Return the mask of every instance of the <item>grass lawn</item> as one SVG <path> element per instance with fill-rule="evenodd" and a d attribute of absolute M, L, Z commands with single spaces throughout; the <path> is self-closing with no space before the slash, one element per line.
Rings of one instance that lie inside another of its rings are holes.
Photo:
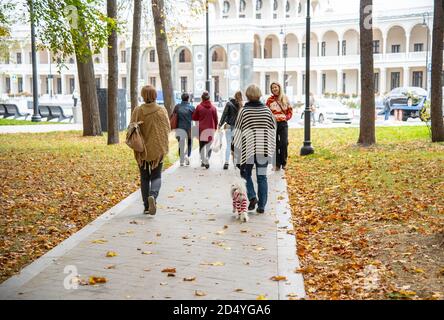
<path fill-rule="evenodd" d="M 0 119 L 0 126 L 4 126 L 29 125 L 39 125 L 58 124 L 63 124 L 65 123 L 55 122 L 35 122 L 23 120 L 7 119 Z"/>
<path fill-rule="evenodd" d="M 121 201 L 139 188 L 139 175 L 137 165 L 132 152 L 124 142 L 124 134 L 120 135 L 120 145 L 106 146 L 106 137 L 82 137 L 81 132 L 57 133 L 31 134 L 16 134 L 0 135 L 0 239 L 0 283 L 51 249 Z M 176 161 L 177 142 L 172 136 L 170 148 L 170 154 L 165 163 L 166 168 Z"/>
<path fill-rule="evenodd" d="M 303 268 L 296 270 L 304 275 L 306 290 L 310 299 L 444 299 L 444 144 L 430 144 L 428 129 L 424 127 L 405 127 L 401 128 L 377 128 L 378 145 L 370 149 L 357 148 L 359 129 L 314 129 L 312 140 L 316 151 L 315 155 L 302 158 L 299 154 L 303 139 L 303 130 L 290 130 L 290 163 L 286 172 L 300 259 Z"/>

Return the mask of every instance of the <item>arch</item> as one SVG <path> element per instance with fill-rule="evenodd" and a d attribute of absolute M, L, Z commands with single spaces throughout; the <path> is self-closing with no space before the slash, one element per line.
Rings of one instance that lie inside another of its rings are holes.
<path fill-rule="evenodd" d="M 254 34 L 254 58 L 257 59 L 262 59 L 262 53 L 261 40 L 260 36 L 256 34 L 255 36 Z"/>
<path fill-rule="evenodd" d="M 311 45 L 310 46 L 310 55 L 311 57 L 315 57 L 319 56 L 320 52 L 318 52 L 319 50 L 319 38 L 317 34 L 313 32 L 311 32 L 310 41 Z M 304 33 L 301 39 L 302 39 L 302 44 L 305 45 L 306 41 L 306 34 Z M 302 57 L 302 52 L 301 55 Z"/>
<path fill-rule="evenodd" d="M 281 56 L 280 43 L 279 38 L 275 35 L 269 35 L 265 38 L 264 53 L 264 59 L 276 58 L 280 58 Z"/>
<path fill-rule="evenodd" d="M 175 52 L 175 62 L 179 64 L 184 63 L 191 63 L 192 61 L 192 55 L 191 51 L 188 47 L 182 46 L 183 47 L 179 47 Z"/>
<path fill-rule="evenodd" d="M 410 42 L 409 40 L 410 45 L 409 52 L 420 51 L 427 51 L 427 39 L 428 41 L 429 47 L 428 49 L 431 50 L 431 39 L 430 37 L 432 33 L 431 29 L 429 32 L 429 39 L 426 38 L 428 38 L 428 34 L 427 29 L 430 28 L 426 25 L 420 24 L 416 24 L 411 30 L 409 34 L 410 34 Z M 419 44 L 422 44 L 422 50 L 418 50 L 417 46 L 415 46 Z"/>
<path fill-rule="evenodd" d="M 387 53 L 393 53 L 393 46 L 397 46 L 398 44 L 400 47 L 400 51 L 398 52 L 406 52 L 406 34 L 405 30 L 402 26 L 398 25 L 394 25 L 388 29 L 387 36 Z"/>
<path fill-rule="evenodd" d="M 345 43 L 345 50 L 346 48 L 345 54 L 342 52 L 343 55 L 358 55 L 360 51 L 360 48 L 359 33 L 357 30 L 353 29 L 347 29 L 349 30 L 345 31 L 342 38 Z M 341 51 L 343 51 L 342 49 L 343 44 L 341 44 Z"/>
<path fill-rule="evenodd" d="M 221 9 L 222 17 L 225 18 L 232 19 L 236 19 L 238 16 L 239 9 L 238 6 L 239 0 L 223 0 L 221 4 Z"/>
<path fill-rule="evenodd" d="M 338 48 L 339 36 L 336 31 L 330 30 L 325 32 L 322 36 L 321 44 L 321 50 L 320 55 L 322 55 L 322 50 L 325 50 L 325 55 L 323 56 L 338 56 Z M 325 49 L 324 49 L 323 48 L 323 44 L 325 41 Z"/>
<path fill-rule="evenodd" d="M 210 55 L 212 64 L 213 63 L 227 64 L 228 59 L 227 58 L 227 53 L 224 47 L 220 45 L 214 45 L 210 50 Z"/>
<path fill-rule="evenodd" d="M 291 58 L 295 58 L 299 56 L 299 41 L 296 35 L 292 33 L 290 33 L 286 35 L 285 40 L 287 44 L 287 57 Z"/>
<path fill-rule="evenodd" d="M 383 53 L 383 49 L 384 41 L 383 34 L 382 30 L 378 28 L 374 28 L 373 31 L 373 40 L 375 41 L 379 41 L 379 48 L 376 48 L 375 54 L 379 54 Z"/>
<path fill-rule="evenodd" d="M 287 0 L 286 3 L 286 16 L 287 18 L 296 17 L 298 14 L 298 1 L 296 0 Z M 287 12 L 288 7 L 289 5 L 289 9 Z"/>

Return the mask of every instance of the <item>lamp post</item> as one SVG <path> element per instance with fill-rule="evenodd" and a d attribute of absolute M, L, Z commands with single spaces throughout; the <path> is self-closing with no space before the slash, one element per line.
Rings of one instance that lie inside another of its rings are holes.
<path fill-rule="evenodd" d="M 210 59 L 209 54 L 210 56 L 209 39 L 209 0 L 206 0 L 206 91 L 210 92 L 211 87 L 210 86 L 211 81 L 210 80 Z"/>
<path fill-rule="evenodd" d="M 310 49 L 311 45 L 310 40 L 311 30 L 310 25 L 311 21 L 310 14 L 310 0 L 307 0 L 307 7 L 306 30 L 306 88 L 305 92 L 306 104 L 304 119 L 305 124 L 304 127 L 304 145 L 301 150 L 301 156 L 305 156 L 310 155 L 314 153 L 314 149 L 311 143 L 311 121 L 310 98 Z"/>
<path fill-rule="evenodd" d="M 288 53 L 288 47 L 286 39 L 286 36 L 282 25 L 281 27 L 281 31 L 280 33 L 281 39 L 283 43 L 283 48 L 284 66 L 283 85 L 284 92 L 286 95 L 287 91 L 287 82 L 286 65 L 286 61 Z"/>
<path fill-rule="evenodd" d="M 38 81 L 37 64 L 36 47 L 35 32 L 34 19 L 33 0 L 28 0 L 28 4 L 30 12 L 31 30 L 31 35 L 32 55 L 33 77 L 33 114 L 32 119 L 31 117 L 32 122 L 41 122 L 41 117 L 39 113 L 38 92 Z"/>
<path fill-rule="evenodd" d="M 423 15 L 423 23 L 422 25 L 427 28 L 427 35 L 426 54 L 426 64 L 425 83 L 427 93 L 429 93 L 429 87 L 428 82 L 429 76 L 428 78 L 429 68 L 429 39 L 430 35 L 429 20 L 430 16 L 428 12 L 425 12 Z M 427 18 L 427 23 L 426 20 L 426 16 Z"/>

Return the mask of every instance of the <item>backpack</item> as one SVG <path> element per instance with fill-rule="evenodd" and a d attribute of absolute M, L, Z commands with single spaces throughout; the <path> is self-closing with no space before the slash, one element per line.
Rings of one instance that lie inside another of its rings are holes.
<path fill-rule="evenodd" d="M 130 123 L 127 130 L 126 141 L 125 141 L 128 146 L 135 151 L 141 153 L 145 151 L 145 143 L 144 143 L 142 135 L 140 131 L 140 125 L 143 124 L 143 121 L 137 121 L 137 118 L 135 122 Z"/>

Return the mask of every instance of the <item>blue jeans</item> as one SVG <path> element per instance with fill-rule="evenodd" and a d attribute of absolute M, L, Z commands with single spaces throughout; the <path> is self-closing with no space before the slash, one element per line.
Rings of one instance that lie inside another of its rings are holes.
<path fill-rule="evenodd" d="M 390 114 L 390 110 L 385 110 L 385 121 L 389 120 Z"/>
<path fill-rule="evenodd" d="M 225 135 L 227 144 L 226 155 L 225 163 L 229 163 L 231 153 L 231 149 L 232 139 L 233 138 L 232 133 L 232 129 L 228 129 L 226 130 L 225 131 Z"/>
<path fill-rule="evenodd" d="M 241 177 L 246 180 L 247 194 L 248 198 L 250 201 L 255 198 L 258 199 L 258 208 L 264 210 L 267 204 L 268 198 L 268 184 L 267 175 L 268 161 L 265 157 L 261 159 L 254 158 L 254 161 L 247 161 L 247 164 L 242 165 L 240 169 L 241 171 Z M 258 187 L 258 197 L 257 197 L 253 182 L 252 175 L 252 171 L 254 166 L 256 166 L 256 172 Z"/>

